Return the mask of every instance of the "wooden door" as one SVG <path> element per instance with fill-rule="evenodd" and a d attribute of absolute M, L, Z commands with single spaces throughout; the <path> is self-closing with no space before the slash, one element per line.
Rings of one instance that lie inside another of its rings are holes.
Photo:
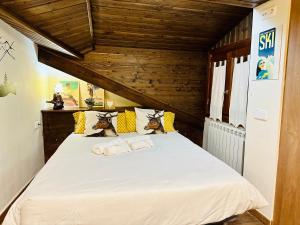
<path fill-rule="evenodd" d="M 274 225 L 300 225 L 300 71 L 299 67 L 300 63 L 300 0 L 292 0 L 292 5 L 290 29 L 290 34 L 288 46 L 287 68 L 286 75 L 286 80 L 283 107 L 283 112 L 281 132 L 279 156 L 278 166 L 276 194 L 274 220 Z"/>

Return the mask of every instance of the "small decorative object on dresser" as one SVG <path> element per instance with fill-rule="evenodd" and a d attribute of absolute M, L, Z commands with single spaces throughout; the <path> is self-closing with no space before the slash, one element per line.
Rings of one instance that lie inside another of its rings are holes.
<path fill-rule="evenodd" d="M 89 110 L 91 110 L 95 104 L 95 102 L 94 98 L 89 98 L 85 99 L 85 102 Z"/>
<path fill-rule="evenodd" d="M 47 101 L 47 103 L 52 103 L 53 105 L 53 109 L 55 110 L 59 110 L 64 108 L 64 102 L 62 96 L 59 94 L 62 92 L 63 88 L 61 84 L 59 82 L 55 87 L 55 93 L 53 95 L 53 99 L 51 101 Z"/>
<path fill-rule="evenodd" d="M 55 110 L 59 110 L 64 108 L 64 103 L 62 98 L 60 94 L 55 93 L 54 95 L 53 93 L 53 99 L 51 101 L 47 101 L 47 103 L 52 103 L 53 105 L 53 109 Z"/>

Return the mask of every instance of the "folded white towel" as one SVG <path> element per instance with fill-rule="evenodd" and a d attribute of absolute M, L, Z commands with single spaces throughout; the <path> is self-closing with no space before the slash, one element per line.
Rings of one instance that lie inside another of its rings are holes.
<path fill-rule="evenodd" d="M 120 138 L 116 138 L 118 139 L 109 142 L 97 144 L 93 146 L 92 152 L 98 155 L 103 155 L 107 156 L 116 155 L 127 152 L 130 152 L 131 150 L 127 143 L 122 139 Z"/>
<path fill-rule="evenodd" d="M 141 136 L 138 136 L 124 139 L 120 138 L 107 142 L 94 145 L 92 149 L 92 152 L 98 155 L 102 155 L 109 156 L 121 154 L 127 152 L 129 152 L 133 150 L 138 150 L 152 148 L 150 147 L 154 146 L 153 142 L 150 137 L 151 136 L 145 135 Z"/>
<path fill-rule="evenodd" d="M 155 145 L 153 143 L 153 142 L 150 137 L 151 136 L 145 135 L 141 136 L 138 136 L 130 138 L 126 138 L 125 140 L 132 150 L 137 150 L 150 148 Z"/>

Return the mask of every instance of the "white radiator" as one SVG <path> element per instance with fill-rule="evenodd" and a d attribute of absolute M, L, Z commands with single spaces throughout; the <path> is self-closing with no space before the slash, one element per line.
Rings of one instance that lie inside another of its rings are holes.
<path fill-rule="evenodd" d="M 217 122 L 209 118 L 205 118 L 205 122 L 203 140 L 203 148 L 216 157 L 223 161 L 234 169 L 241 174 L 243 173 L 244 150 L 245 134 L 245 129 L 241 128 L 236 128 L 232 126 L 227 123 Z"/>

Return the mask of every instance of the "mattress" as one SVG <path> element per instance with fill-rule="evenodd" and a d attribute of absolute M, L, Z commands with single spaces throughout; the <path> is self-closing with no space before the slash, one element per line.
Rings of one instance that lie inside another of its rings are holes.
<path fill-rule="evenodd" d="M 150 135 L 155 145 L 151 149 L 136 151 L 114 156 L 101 156 L 91 153 L 92 146 L 98 143 L 110 141 L 114 137 L 96 138 L 72 134 L 65 140 L 56 152 L 41 170 L 27 189 L 13 205 L 9 211 L 4 221 L 4 225 L 197 225 L 221 221 L 233 215 L 241 214 L 250 209 L 265 207 L 266 201 L 258 190 L 231 168 L 177 132 L 165 134 Z M 135 136 L 139 134 L 132 133 L 123 135 L 120 137 Z"/>

